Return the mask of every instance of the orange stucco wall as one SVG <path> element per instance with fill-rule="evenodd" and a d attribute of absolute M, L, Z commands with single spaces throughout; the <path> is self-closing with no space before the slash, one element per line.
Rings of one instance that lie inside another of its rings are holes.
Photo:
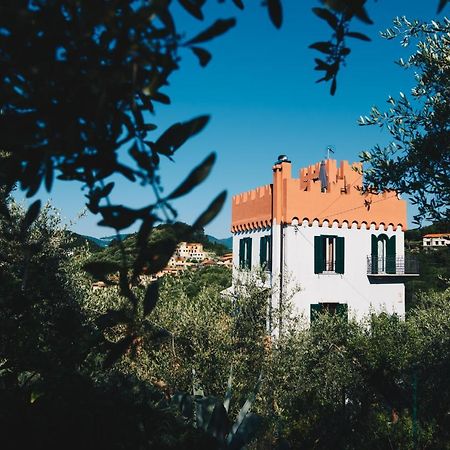
<path fill-rule="evenodd" d="M 331 225 L 333 221 L 338 221 L 340 226 L 346 221 L 350 226 L 354 221 L 360 226 L 374 224 L 378 227 L 383 223 L 386 227 L 391 224 L 396 228 L 399 224 L 406 230 L 406 201 L 399 199 L 394 191 L 389 191 L 378 194 L 362 194 L 358 189 L 362 183 L 362 175 L 355 170 L 362 167 L 359 163 L 350 164 L 346 161 L 342 161 L 338 167 L 335 160 L 325 160 L 328 186 L 326 192 L 322 192 L 319 178 L 320 162 L 299 171 L 299 178 L 291 178 L 291 162 L 281 162 L 273 166 L 273 183 L 232 197 L 232 232 L 260 228 L 270 225 L 273 218 L 278 223 L 290 223 L 295 216 L 300 222 L 305 219 L 311 222 L 317 219 L 321 225 L 326 220 Z"/>

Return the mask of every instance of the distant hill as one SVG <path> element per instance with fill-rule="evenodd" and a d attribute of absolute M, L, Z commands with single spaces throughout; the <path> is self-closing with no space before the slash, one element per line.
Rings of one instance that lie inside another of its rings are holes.
<path fill-rule="evenodd" d="M 115 235 L 110 235 L 112 236 L 107 236 L 99 238 L 97 238 L 90 236 L 82 236 L 85 238 L 99 246 L 99 247 L 104 248 L 108 247 L 111 243 L 112 241 L 117 240 L 117 236 Z M 128 237 L 132 235 L 130 234 L 119 234 L 119 238 L 123 241 L 124 240 Z"/>
<path fill-rule="evenodd" d="M 66 231 L 66 235 L 69 237 L 71 242 L 65 245 L 65 249 L 71 250 L 88 245 L 87 246 L 91 252 L 96 252 L 102 249 L 103 247 L 89 237 L 70 231 Z"/>
<path fill-rule="evenodd" d="M 86 235 L 79 235 L 73 232 L 73 235 L 77 235 L 82 239 L 87 240 L 93 243 L 100 248 L 104 248 L 108 247 L 111 243 L 117 239 L 116 235 L 107 236 L 99 238 L 94 237 Z M 214 244 L 218 244 L 224 247 L 228 250 L 232 250 L 232 237 L 220 239 L 210 235 L 204 235 L 204 238 L 199 239 L 204 245 L 207 249 L 209 247 L 208 243 Z M 119 234 L 120 238 L 123 241 L 133 234 Z"/>
<path fill-rule="evenodd" d="M 155 227 L 149 238 L 151 240 L 167 237 L 176 241 L 199 242 L 207 252 L 212 252 L 219 256 L 230 253 L 232 238 L 220 239 L 204 234 L 203 230 L 195 230 L 189 225 L 181 222 L 177 222 L 173 224 L 162 224 Z M 99 250 L 94 257 L 95 260 L 106 260 L 120 262 L 122 258 L 121 249 L 119 248 L 116 236 L 107 236 L 100 238 L 96 238 L 89 236 L 80 236 L 98 248 Z M 137 253 L 136 237 L 136 233 L 131 234 L 123 234 L 119 235 L 121 240 L 124 244 L 125 255 L 132 261 Z"/>
<path fill-rule="evenodd" d="M 215 237 L 210 235 L 206 235 L 207 239 L 211 242 L 216 244 L 220 244 L 226 247 L 227 249 L 232 250 L 232 237 L 227 238 L 219 239 Z"/>

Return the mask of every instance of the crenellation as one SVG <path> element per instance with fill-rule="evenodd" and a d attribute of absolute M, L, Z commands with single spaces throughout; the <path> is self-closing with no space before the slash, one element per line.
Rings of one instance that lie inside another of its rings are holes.
<path fill-rule="evenodd" d="M 232 202 L 232 226 L 234 231 L 243 225 L 247 229 L 259 228 L 266 223 L 272 223 L 272 219 L 279 223 L 290 223 L 292 217 L 307 217 L 317 219 L 319 223 L 326 221 L 331 224 L 336 220 L 340 225 L 344 222 L 351 224 L 356 223 L 358 228 L 365 227 L 367 223 L 375 222 L 377 229 L 381 223 L 397 223 L 406 226 L 406 202 L 398 198 L 394 191 L 385 191 L 379 194 L 362 194 L 360 188 L 362 184 L 362 173 L 353 169 L 361 169 L 361 163 L 350 163 L 344 160 L 337 164 L 336 160 L 324 160 L 327 182 L 327 186 L 323 187 L 319 178 L 321 162 L 300 169 L 298 178 L 291 178 L 291 164 L 287 162 L 276 163 L 273 167 L 273 185 L 268 184 L 234 196 Z"/>

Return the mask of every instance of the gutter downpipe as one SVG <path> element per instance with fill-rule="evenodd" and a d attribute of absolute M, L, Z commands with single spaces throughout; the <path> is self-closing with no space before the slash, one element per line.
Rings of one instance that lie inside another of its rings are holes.
<path fill-rule="evenodd" d="M 274 217 L 273 219 L 274 213 L 274 194 L 273 183 L 270 185 L 271 189 L 271 211 L 270 234 L 270 259 L 271 263 L 270 272 L 270 284 L 272 290 L 273 288 L 273 237 Z M 268 329 L 270 334 L 272 334 L 273 319 L 272 316 L 272 294 L 271 294 L 269 303 L 268 308 Z"/>
<path fill-rule="evenodd" d="M 282 319 L 283 297 L 283 285 L 284 279 L 283 275 L 284 265 L 284 229 L 285 225 L 282 220 L 280 223 L 280 274 L 279 279 L 280 277 L 279 298 L 279 337 L 281 337 L 282 331 Z"/>

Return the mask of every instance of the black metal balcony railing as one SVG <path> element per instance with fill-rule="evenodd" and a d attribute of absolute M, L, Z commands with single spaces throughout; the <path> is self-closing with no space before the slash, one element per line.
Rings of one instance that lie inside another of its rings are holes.
<path fill-rule="evenodd" d="M 370 275 L 381 275 L 385 274 L 390 275 L 410 275 L 419 274 L 419 261 L 413 256 L 408 255 L 403 257 L 389 257 L 381 258 L 369 256 L 367 258 L 367 273 Z"/>

